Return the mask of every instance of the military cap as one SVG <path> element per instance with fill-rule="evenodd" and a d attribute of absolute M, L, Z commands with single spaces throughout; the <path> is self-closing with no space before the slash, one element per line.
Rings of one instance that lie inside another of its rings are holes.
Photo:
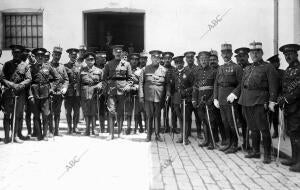
<path fill-rule="evenodd" d="M 25 53 L 29 54 L 30 51 L 31 53 L 31 50 L 27 48 L 26 47 L 23 51 L 23 53 Z"/>
<path fill-rule="evenodd" d="M 164 57 L 171 57 L 171 59 L 174 55 L 174 53 L 172 52 L 163 52 L 162 55 Z"/>
<path fill-rule="evenodd" d="M 95 60 L 96 59 L 96 55 L 92 52 L 88 52 L 83 55 L 83 59 L 86 59 L 92 56 Z"/>
<path fill-rule="evenodd" d="M 203 55 L 210 56 L 210 52 L 206 51 L 200 51 L 197 56 L 198 57 L 202 56 Z"/>
<path fill-rule="evenodd" d="M 148 57 L 146 51 L 144 51 L 140 53 L 140 57 L 145 58 L 147 58 Z"/>
<path fill-rule="evenodd" d="M 225 44 L 221 44 L 221 51 L 232 51 L 232 45 L 227 43 L 223 43 Z"/>
<path fill-rule="evenodd" d="M 48 51 L 44 48 L 36 48 L 32 50 L 32 53 L 35 55 L 43 55 Z"/>
<path fill-rule="evenodd" d="M 262 50 L 262 43 L 260 42 L 256 42 L 254 41 L 248 45 L 250 45 L 250 51 L 258 50 Z"/>
<path fill-rule="evenodd" d="M 248 54 L 250 51 L 250 49 L 246 47 L 242 47 L 235 49 L 234 52 L 235 53 L 238 55 L 241 54 Z"/>
<path fill-rule="evenodd" d="M 96 57 L 102 57 L 106 58 L 107 57 L 106 52 L 107 51 L 96 51 L 96 54 L 95 52 Z"/>
<path fill-rule="evenodd" d="M 218 57 L 218 52 L 215 50 L 211 50 L 210 52 L 210 56 L 213 56 Z"/>
<path fill-rule="evenodd" d="M 129 53 L 129 58 L 131 59 L 135 59 L 133 58 L 138 59 L 140 57 L 138 53 L 131 53 L 130 55 Z"/>
<path fill-rule="evenodd" d="M 151 56 L 160 57 L 162 53 L 162 51 L 158 50 L 153 50 L 148 53 L 151 54 Z"/>
<path fill-rule="evenodd" d="M 75 48 L 70 48 L 65 51 L 70 54 L 75 54 L 79 53 L 79 50 Z"/>
<path fill-rule="evenodd" d="M 296 44 L 287 44 L 282 46 L 279 48 L 279 52 L 280 51 L 284 53 L 289 52 L 296 52 L 300 50 L 300 45 Z"/>
<path fill-rule="evenodd" d="M 271 63 L 278 63 L 280 61 L 278 56 L 280 55 L 277 54 L 275 55 L 274 55 L 267 59 L 267 61 L 269 61 Z"/>
<path fill-rule="evenodd" d="M 14 52 L 20 52 L 24 51 L 25 47 L 20 45 L 10 45 L 9 48 Z"/>
<path fill-rule="evenodd" d="M 194 52 L 192 51 L 188 51 L 184 53 L 184 55 L 185 57 L 190 55 L 193 56 L 197 53 Z"/>
<path fill-rule="evenodd" d="M 46 56 L 50 56 L 51 53 L 48 51 L 46 51 L 44 55 Z"/>
<path fill-rule="evenodd" d="M 53 48 L 53 52 L 62 53 L 63 49 L 61 47 L 57 46 L 56 46 Z"/>
<path fill-rule="evenodd" d="M 115 49 L 118 51 L 122 51 L 124 46 L 122 45 L 112 45 L 112 47 L 113 51 Z"/>
<path fill-rule="evenodd" d="M 87 50 L 86 46 L 84 45 L 80 45 L 78 49 L 81 50 Z"/>
<path fill-rule="evenodd" d="M 184 60 L 184 56 L 175 56 L 177 57 L 173 57 L 174 62 L 180 62 L 178 61 L 182 62 L 184 61 L 183 58 Z"/>

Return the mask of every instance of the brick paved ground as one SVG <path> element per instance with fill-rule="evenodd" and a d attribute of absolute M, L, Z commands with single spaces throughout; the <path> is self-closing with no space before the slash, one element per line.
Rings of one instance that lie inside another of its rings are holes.
<path fill-rule="evenodd" d="M 105 141 L 106 134 L 95 137 L 69 136 L 57 137 L 46 142 L 29 141 L 23 144 L 0 144 L 0 189 L 53 189 L 135 189 L 139 190 L 148 189 L 164 189 L 168 190 L 185 189 L 191 189 L 195 190 L 202 189 L 281 189 L 300 189 L 300 174 L 289 172 L 287 167 L 273 163 L 269 165 L 263 165 L 260 159 L 251 160 L 245 159 L 243 153 L 228 155 L 218 151 L 211 151 L 197 147 L 195 139 L 191 138 L 192 145 L 186 146 L 174 143 L 167 133 L 164 137 L 166 142 L 154 142 L 148 143 L 144 142 L 146 135 L 142 134 L 126 136 L 112 141 Z"/>

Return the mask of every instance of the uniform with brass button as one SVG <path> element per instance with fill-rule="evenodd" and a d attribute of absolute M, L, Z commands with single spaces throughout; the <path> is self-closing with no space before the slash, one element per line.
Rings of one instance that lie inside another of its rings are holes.
<path fill-rule="evenodd" d="M 110 130 L 111 135 L 110 135 L 109 139 L 114 139 L 114 123 L 115 119 L 117 120 L 118 130 L 118 136 L 120 136 L 121 130 L 123 124 L 124 116 L 124 101 L 130 90 L 130 85 L 129 80 L 132 74 L 131 66 L 127 61 L 121 60 L 121 57 L 123 45 L 115 45 L 111 47 L 113 48 L 114 60 L 108 61 L 104 68 L 103 75 L 103 80 L 108 97 L 107 98 L 107 108 L 109 113 L 108 118 L 108 122 Z"/>
<path fill-rule="evenodd" d="M 37 48 L 31 51 L 35 55 L 37 62 L 31 66 L 31 70 L 32 80 L 31 87 L 29 93 L 29 98 L 32 103 L 33 107 L 34 119 L 34 125 L 38 126 L 37 129 L 37 134 L 38 140 L 46 140 L 48 139 L 47 135 L 49 122 L 49 116 L 50 112 L 49 105 L 49 96 L 53 94 L 57 87 L 59 83 L 62 79 L 58 72 L 48 63 L 44 63 L 44 55 L 47 49 L 41 48 Z M 49 83 L 53 81 L 53 85 L 52 89 Z M 43 123 L 43 129 L 41 132 L 41 123 Z M 40 114 L 42 114 L 42 122 L 40 120 Z"/>
<path fill-rule="evenodd" d="M 159 134 L 160 132 L 160 124 L 161 106 L 163 101 L 168 100 L 170 94 L 170 90 L 166 79 L 167 75 L 167 71 L 161 64 L 160 66 L 161 56 L 162 52 L 158 50 L 153 50 L 149 52 L 151 55 L 151 59 L 152 63 L 143 68 L 140 78 L 139 85 L 140 86 L 139 91 L 140 102 L 145 104 L 145 109 L 147 117 L 147 137 L 146 141 L 151 141 L 151 138 L 153 126 L 153 122 L 154 120 L 155 136 L 156 141 L 162 141 L 162 140 Z"/>
<path fill-rule="evenodd" d="M 278 75 L 274 67 L 270 64 L 266 62 L 262 59 L 263 53 L 262 46 L 262 42 L 254 42 L 250 44 L 250 56 L 253 62 L 251 65 L 245 68 L 241 84 L 241 94 L 238 102 L 242 107 L 242 111 L 247 123 L 247 125 L 251 132 L 252 146 L 252 151 L 246 155 L 246 158 L 260 158 L 260 145 L 261 135 L 262 135 L 264 151 L 264 158 L 263 163 L 268 164 L 271 162 L 271 138 L 267 116 L 269 110 L 274 112 L 274 108 L 277 97 L 279 80 L 278 79 Z"/>

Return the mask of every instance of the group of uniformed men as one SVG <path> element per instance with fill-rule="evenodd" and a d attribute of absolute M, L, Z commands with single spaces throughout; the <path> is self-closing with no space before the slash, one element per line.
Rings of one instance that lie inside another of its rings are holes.
<path fill-rule="evenodd" d="M 245 47 L 238 48 L 234 51 L 237 63 L 232 61 L 233 52 L 231 44 L 226 43 L 221 45 L 221 55 L 225 64 L 219 65 L 218 55 L 217 51 L 202 51 L 197 54 L 196 59 L 198 65 L 194 64 L 196 53 L 192 51 L 185 52 L 182 56 L 174 56 L 173 52 L 150 51 L 151 59 L 149 64 L 145 53 L 138 53 L 126 54 L 121 44 L 112 46 L 113 59 L 106 61 L 106 51 L 87 52 L 84 47 L 79 49 L 71 48 L 66 51 L 69 55 L 70 61 L 65 64 L 59 63 L 62 52 L 62 47 L 54 47 L 50 62 L 50 52 L 43 48 L 36 48 L 31 51 L 20 45 L 11 45 L 13 59 L 5 63 L 1 70 L 1 76 L 2 92 L 1 103 L 4 114 L 3 122 L 5 134 L 4 143 L 12 141 L 21 142 L 35 135 L 38 140 L 47 140 L 50 135 L 58 136 L 61 107 L 64 99 L 69 134 L 78 133 L 79 111 L 81 106 L 86 124 L 85 135 L 95 134 L 96 118 L 99 120 L 101 134 L 105 131 L 105 118 L 108 124 L 109 139 L 113 139 L 116 125 L 118 137 L 123 130 L 123 122 L 127 122 L 126 135 L 131 133 L 132 120 L 134 123 L 134 133 L 144 131 L 143 118 L 147 135 L 146 141 L 151 141 L 153 130 L 157 141 L 163 141 L 160 135 L 161 131 L 161 111 L 163 110 L 164 132 L 181 133 L 176 142 L 188 145 L 191 134 L 192 115 L 194 111 L 197 134 L 197 139 L 203 139 L 199 146 L 211 149 L 218 148 L 226 154 L 235 153 L 241 148 L 247 152 L 246 158 L 260 158 L 260 143 L 262 138 L 264 153 L 263 163 L 267 164 L 271 162 L 272 138 L 278 137 L 278 112 L 284 113 L 284 119 L 286 127 L 285 132 L 290 136 L 292 151 L 292 158 L 281 163 L 290 166 L 291 171 L 300 172 L 300 65 L 297 53 L 300 49 L 300 45 L 294 44 L 289 44 L 279 47 L 289 65 L 286 70 L 279 70 L 280 62 L 278 55 L 271 56 L 266 63 L 263 59 L 262 42 L 251 42 L 249 48 Z M 25 138 L 22 134 L 23 113 L 25 107 L 28 134 Z M 242 132 L 243 144 L 239 148 L 239 127 Z M 31 113 L 33 113 L 33 131 L 31 127 Z M 271 138 L 271 128 L 273 122 L 274 132 Z M 171 111 L 171 123 L 169 123 L 169 111 Z M 248 62 L 249 54 L 253 62 Z M 180 130 L 176 127 L 179 122 Z M 252 146 L 248 143 L 251 138 Z M 12 130 L 12 139 L 9 138 Z"/>

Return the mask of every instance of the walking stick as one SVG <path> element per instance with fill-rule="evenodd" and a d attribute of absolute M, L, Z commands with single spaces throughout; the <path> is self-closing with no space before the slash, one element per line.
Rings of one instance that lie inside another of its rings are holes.
<path fill-rule="evenodd" d="M 240 138 L 237 125 L 236 120 L 234 107 L 232 102 L 231 106 L 231 110 L 234 124 L 235 130 L 238 140 L 238 145 L 240 141 Z M 241 146 L 242 151 L 244 152 L 243 146 Z"/>
<path fill-rule="evenodd" d="M 183 145 L 185 145 L 184 140 L 185 142 L 185 134 L 186 136 L 185 132 L 186 133 L 185 118 L 185 104 L 186 100 L 184 99 L 183 99 L 183 133 L 182 131 L 183 135 Z"/>
<path fill-rule="evenodd" d="M 205 104 L 205 107 L 208 121 L 210 133 L 211 133 L 211 140 L 212 138 L 214 148 L 216 148 L 216 146 L 213 134 L 211 124 L 210 117 L 207 104 Z"/>
<path fill-rule="evenodd" d="M 14 99 L 14 107 L 13 118 L 13 122 L 12 137 L 12 144 L 14 141 L 15 129 L 16 115 L 16 110 L 17 100 L 18 96 L 15 96 Z"/>
<path fill-rule="evenodd" d="M 280 123 L 279 132 L 279 137 L 277 146 L 277 150 L 276 163 L 277 168 L 279 166 L 279 162 L 280 148 L 281 138 L 282 132 L 282 128 L 283 130 L 285 126 L 284 119 L 284 108 L 280 109 L 279 110 L 279 119 Z"/>

